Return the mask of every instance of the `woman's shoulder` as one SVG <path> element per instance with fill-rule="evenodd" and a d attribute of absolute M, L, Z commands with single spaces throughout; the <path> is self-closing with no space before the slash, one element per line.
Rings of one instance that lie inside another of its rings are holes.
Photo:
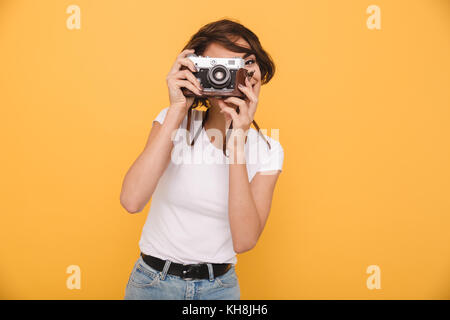
<path fill-rule="evenodd" d="M 249 130 L 248 136 L 250 139 L 249 158 L 250 156 L 252 162 L 256 156 L 256 172 L 261 171 L 282 170 L 284 159 L 284 150 L 280 142 L 274 138 L 267 135 L 262 131 L 259 132 L 251 127 Z"/>
<path fill-rule="evenodd" d="M 156 121 L 162 124 L 165 118 L 168 111 L 169 107 L 166 107 L 159 111 L 159 112 L 155 118 L 154 118 L 153 122 Z"/>
<path fill-rule="evenodd" d="M 260 149 L 262 145 L 266 147 L 261 149 L 265 149 L 268 152 L 276 152 L 283 151 L 283 147 L 279 141 L 265 134 L 263 130 L 258 132 L 255 128 L 250 128 L 248 133 L 251 143 L 252 146 L 256 145 Z"/>

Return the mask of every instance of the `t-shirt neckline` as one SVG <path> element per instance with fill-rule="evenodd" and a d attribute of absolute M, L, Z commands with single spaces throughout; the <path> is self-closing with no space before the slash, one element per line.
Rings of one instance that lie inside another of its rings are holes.
<path fill-rule="evenodd" d="M 208 136 L 204 126 L 202 126 L 201 131 L 201 135 L 204 136 L 204 140 L 206 140 L 207 145 L 216 150 L 214 151 L 220 152 L 223 156 L 223 150 L 216 147 L 210 140 L 209 136 Z M 250 128 L 247 134 L 247 137 L 244 148 L 247 149 L 249 145 L 250 135 Z M 201 120 L 200 122 L 200 127 L 201 125 Z"/>
<path fill-rule="evenodd" d="M 201 130 L 202 135 L 206 141 L 208 147 L 213 148 L 216 152 L 220 152 L 220 154 L 223 154 L 223 150 L 216 147 L 210 140 L 209 136 L 208 136 L 206 131 L 204 127 L 203 125 Z M 201 126 L 201 123 L 200 124 Z"/>

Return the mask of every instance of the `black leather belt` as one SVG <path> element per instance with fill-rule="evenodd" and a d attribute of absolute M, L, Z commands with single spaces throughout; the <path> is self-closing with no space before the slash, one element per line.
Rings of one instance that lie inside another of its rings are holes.
<path fill-rule="evenodd" d="M 198 264 L 189 264 L 185 265 L 173 262 L 171 262 L 167 273 L 173 275 L 180 277 L 185 280 L 198 279 L 209 279 L 209 272 L 208 267 L 206 263 Z M 141 255 L 145 263 L 151 267 L 162 272 L 166 261 L 150 255 L 147 255 L 141 252 Z M 224 274 L 231 268 L 232 264 L 228 263 L 211 263 L 213 270 L 214 277 L 216 277 Z"/>

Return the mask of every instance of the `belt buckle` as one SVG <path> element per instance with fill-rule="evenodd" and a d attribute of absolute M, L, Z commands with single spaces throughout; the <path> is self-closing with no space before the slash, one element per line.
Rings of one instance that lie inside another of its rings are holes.
<path fill-rule="evenodd" d="M 185 280 L 192 280 L 195 278 L 187 276 L 193 271 L 196 271 L 195 266 L 197 266 L 198 265 L 194 265 L 190 264 L 192 265 L 183 265 L 183 268 L 181 278 Z"/>

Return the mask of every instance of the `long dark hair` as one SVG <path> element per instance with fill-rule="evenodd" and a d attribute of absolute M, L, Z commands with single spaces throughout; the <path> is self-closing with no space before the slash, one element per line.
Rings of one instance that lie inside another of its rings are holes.
<path fill-rule="evenodd" d="M 266 84 L 271 80 L 275 72 L 275 65 L 269 54 L 263 49 L 257 36 L 247 28 L 238 22 L 227 19 L 223 19 L 205 25 L 196 32 L 191 38 L 182 50 L 189 49 L 194 49 L 196 55 L 202 55 L 208 45 L 212 42 L 216 42 L 228 49 L 234 52 L 243 52 L 255 55 L 257 63 L 261 72 L 261 85 Z M 190 137 L 190 126 L 192 109 L 202 106 L 207 108 L 200 128 L 195 135 L 190 145 L 194 145 L 196 138 L 203 128 L 208 116 L 209 108 L 211 107 L 210 103 L 206 98 L 196 97 L 188 111 L 187 132 L 187 136 Z M 231 38 L 241 37 L 249 43 L 250 48 L 239 46 L 234 43 Z M 267 143 L 270 150 L 270 144 L 261 133 L 258 125 L 254 119 L 252 122 L 262 137 Z M 223 139 L 223 152 L 226 157 L 226 145 L 228 136 Z M 237 113 L 239 113 L 239 108 L 236 109 Z M 232 122 L 229 127 L 232 129 Z"/>

